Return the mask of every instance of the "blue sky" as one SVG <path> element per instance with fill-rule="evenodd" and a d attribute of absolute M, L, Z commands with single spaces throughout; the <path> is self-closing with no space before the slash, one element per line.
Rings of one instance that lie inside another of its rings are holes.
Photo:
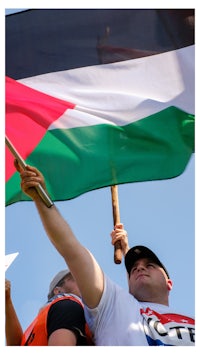
<path fill-rule="evenodd" d="M 195 175 L 195 157 L 193 154 L 183 174 L 173 179 L 140 183 L 125 184 L 118 187 L 121 220 L 128 232 L 130 246 L 141 244 L 150 247 L 158 256 L 166 267 L 174 283 L 170 298 L 170 304 L 173 310 L 193 317 L 195 313 L 195 305 L 194 301 L 195 289 L 195 189 L 194 183 Z M 23 329 L 27 327 L 36 315 L 38 310 L 46 301 L 50 281 L 57 272 L 66 267 L 65 262 L 52 245 L 46 235 L 33 202 L 21 202 L 5 208 L 5 254 L 20 252 L 17 257 L 6 273 L 6 278 L 10 280 L 12 285 L 12 298 Z M 103 188 L 83 195 L 70 201 L 56 203 L 62 214 L 70 224 L 77 237 L 84 245 L 90 249 L 106 273 L 122 287 L 127 288 L 127 282 L 124 264 L 116 265 L 113 261 L 113 248 L 110 241 L 110 233 L 113 227 L 111 196 L 110 188 Z"/>

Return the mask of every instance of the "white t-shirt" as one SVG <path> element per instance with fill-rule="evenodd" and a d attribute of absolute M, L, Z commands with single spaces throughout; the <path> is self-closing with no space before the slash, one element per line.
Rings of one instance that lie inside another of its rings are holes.
<path fill-rule="evenodd" d="M 140 346 L 157 345 L 162 346 L 169 345 L 190 346 L 194 345 L 194 332 L 195 328 L 193 319 L 185 316 L 172 313 L 169 307 L 164 305 L 145 302 L 139 302 L 127 291 L 123 289 L 113 282 L 105 275 L 105 285 L 103 294 L 99 304 L 96 308 L 92 309 L 85 306 L 85 312 L 86 320 L 94 336 L 94 341 L 96 345 L 103 346 Z"/>

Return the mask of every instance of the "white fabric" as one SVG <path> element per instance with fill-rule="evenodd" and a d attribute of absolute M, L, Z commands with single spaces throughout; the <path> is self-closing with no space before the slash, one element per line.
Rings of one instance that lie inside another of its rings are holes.
<path fill-rule="evenodd" d="M 172 314 L 169 307 L 163 305 L 143 302 L 143 303 L 138 302 L 133 296 L 110 280 L 106 275 L 105 278 L 105 286 L 103 295 L 99 304 L 95 309 L 90 309 L 85 306 L 85 312 L 86 320 L 91 330 L 94 334 L 94 340 L 96 345 L 107 346 L 105 345 L 122 346 L 126 345 L 129 346 L 166 345 L 194 345 L 194 326 L 189 323 L 191 319 L 177 315 Z M 162 314 L 168 314 L 167 321 Z M 141 308 L 145 312 L 142 316 L 141 312 Z M 154 312 L 161 313 L 158 315 Z M 173 318 L 169 322 L 169 318 Z"/>
<path fill-rule="evenodd" d="M 75 112 L 67 110 L 60 118 L 58 123 L 58 127 L 62 127 L 69 128 L 95 125 L 101 123 L 115 124 L 121 126 L 128 124 L 159 112 L 171 106 L 175 106 L 189 113 L 194 114 L 194 46 L 189 46 L 181 49 L 151 56 L 115 63 L 81 68 L 45 74 L 19 80 L 23 84 L 49 95 L 75 104 Z"/>

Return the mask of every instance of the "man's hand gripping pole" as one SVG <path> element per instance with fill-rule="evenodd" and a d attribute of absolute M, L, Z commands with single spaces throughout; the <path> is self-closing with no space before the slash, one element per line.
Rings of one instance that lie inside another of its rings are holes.
<path fill-rule="evenodd" d="M 112 206 L 113 212 L 113 218 L 114 226 L 120 223 L 120 214 L 119 210 L 118 191 L 118 187 L 117 185 L 113 185 L 112 187 L 111 185 Z M 120 264 L 122 259 L 122 252 L 121 243 L 122 242 L 118 241 L 114 244 L 114 261 L 116 264 Z"/>
<path fill-rule="evenodd" d="M 5 137 L 6 144 L 9 149 L 13 155 L 17 160 L 19 164 L 22 168 L 22 169 L 26 170 L 26 166 L 27 166 L 25 162 L 15 148 L 11 142 L 8 138 L 9 137 Z M 39 184 L 36 188 L 37 191 L 40 196 L 46 205 L 47 207 L 51 207 L 53 204 L 53 203 L 41 185 Z"/>

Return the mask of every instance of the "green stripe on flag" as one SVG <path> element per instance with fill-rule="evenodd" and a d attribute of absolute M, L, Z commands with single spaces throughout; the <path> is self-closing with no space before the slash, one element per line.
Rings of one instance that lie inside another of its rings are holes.
<path fill-rule="evenodd" d="M 62 200 L 74 198 L 88 191 L 115 184 L 171 178 L 178 176 L 183 172 L 194 149 L 194 117 L 174 107 L 171 107 L 163 111 L 125 126 L 105 125 L 98 125 L 79 128 L 65 129 L 56 129 L 48 131 L 40 143 L 27 159 L 27 163 L 36 167 L 43 172 L 46 179 L 48 191 L 53 200 Z M 28 201 L 28 197 L 21 193 L 18 172 L 6 183 L 6 203 L 10 204 L 20 199 Z"/>

